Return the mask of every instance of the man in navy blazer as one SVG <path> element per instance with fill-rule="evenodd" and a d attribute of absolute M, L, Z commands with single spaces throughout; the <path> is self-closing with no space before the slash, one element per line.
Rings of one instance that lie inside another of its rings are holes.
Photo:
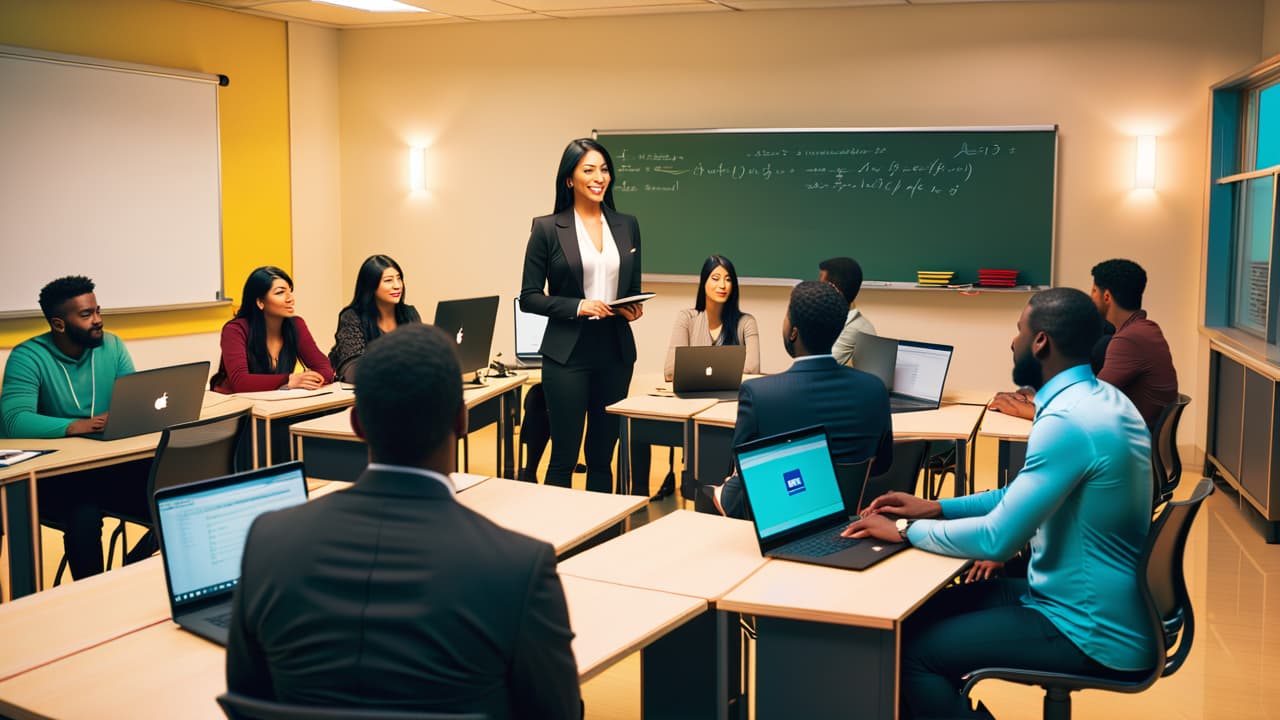
<path fill-rule="evenodd" d="M 371 464 L 352 487 L 299 506 L 259 516 L 249 531 L 233 607 L 226 666 L 228 690 L 240 694 L 299 705 L 484 714 L 487 718 L 576 718 L 581 716 L 581 701 L 566 602 L 551 545 L 503 528 L 457 502 L 449 471 L 455 467 L 456 439 L 466 431 L 467 415 L 462 399 L 461 374 L 449 337 L 432 325 L 404 325 L 373 344 L 358 366 L 353 428 L 369 443 Z"/>
<path fill-rule="evenodd" d="M 873 375 L 838 364 L 830 352 L 844 325 L 849 307 L 835 287 L 825 282 L 805 281 L 794 287 L 783 325 L 783 343 L 795 361 L 785 372 L 753 379 L 741 384 L 733 445 L 813 425 L 825 425 L 834 462 L 842 464 L 862 461 L 874 456 L 871 475 L 887 472 L 892 460 L 892 432 L 888 393 L 883 383 Z M 750 511 L 740 477 L 736 473 L 727 480 L 718 496 L 722 510 L 730 517 L 748 518 Z"/>

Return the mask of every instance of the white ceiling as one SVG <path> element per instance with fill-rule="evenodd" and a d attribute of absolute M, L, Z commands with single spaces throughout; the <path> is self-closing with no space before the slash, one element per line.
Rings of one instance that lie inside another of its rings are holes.
<path fill-rule="evenodd" d="M 406 4 L 422 8 L 431 12 L 374 13 L 305 0 L 182 0 L 192 3 L 229 9 L 289 21 L 299 21 L 336 28 L 347 28 L 496 21 L 533 20 L 598 16 L 637 15 L 661 13 L 722 13 L 759 10 L 794 9 L 985 2 L 1017 2 L 1026 0 L 400 0 Z"/>

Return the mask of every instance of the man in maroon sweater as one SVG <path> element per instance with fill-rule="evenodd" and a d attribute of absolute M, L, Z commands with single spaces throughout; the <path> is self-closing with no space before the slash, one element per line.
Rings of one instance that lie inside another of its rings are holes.
<path fill-rule="evenodd" d="M 1150 430 L 1164 409 L 1178 397 L 1177 378 L 1169 347 L 1158 325 L 1147 318 L 1147 312 L 1141 309 L 1147 278 L 1143 268 L 1130 260 L 1112 259 L 1098 264 L 1092 269 L 1093 283 L 1091 296 L 1101 316 L 1117 329 L 1106 348 L 1105 361 L 1096 376 L 1121 390 L 1134 403 Z M 998 393 L 989 406 L 993 410 L 1031 419 L 1035 410 L 1033 393 L 1024 388 L 1017 391 Z"/>

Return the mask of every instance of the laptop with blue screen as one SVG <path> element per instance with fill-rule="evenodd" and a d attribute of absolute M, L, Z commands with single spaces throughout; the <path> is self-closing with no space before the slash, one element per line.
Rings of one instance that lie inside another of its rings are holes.
<path fill-rule="evenodd" d="M 735 447 L 738 471 L 753 512 L 758 542 L 763 556 L 826 566 L 862 570 L 907 547 L 906 543 L 888 543 L 874 539 L 840 538 L 839 534 L 849 524 L 850 516 L 858 508 L 846 508 L 831 457 L 825 427 L 816 426 L 752 441 Z"/>
<path fill-rule="evenodd" d="M 231 615 L 232 596 L 239 579 L 242 556 L 250 524 L 262 513 L 301 504 L 307 500 L 307 486 L 301 462 L 291 462 L 251 471 L 157 490 L 155 494 L 155 520 L 161 548 L 173 621 L 186 630 L 225 646 L 227 642 Z"/>

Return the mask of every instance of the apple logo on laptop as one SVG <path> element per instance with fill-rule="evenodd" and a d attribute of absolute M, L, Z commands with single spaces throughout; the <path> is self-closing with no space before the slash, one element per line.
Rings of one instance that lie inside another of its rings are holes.
<path fill-rule="evenodd" d="M 456 342 L 459 346 L 463 343 L 464 335 L 464 328 L 460 327 L 456 335 Z"/>
<path fill-rule="evenodd" d="M 161 396 L 154 401 L 154 408 L 159 411 L 166 409 L 168 402 L 168 396 L 166 391 Z"/>
<path fill-rule="evenodd" d="M 708 365 L 705 369 L 705 375 L 709 377 L 712 376 L 713 372 L 713 367 Z"/>

